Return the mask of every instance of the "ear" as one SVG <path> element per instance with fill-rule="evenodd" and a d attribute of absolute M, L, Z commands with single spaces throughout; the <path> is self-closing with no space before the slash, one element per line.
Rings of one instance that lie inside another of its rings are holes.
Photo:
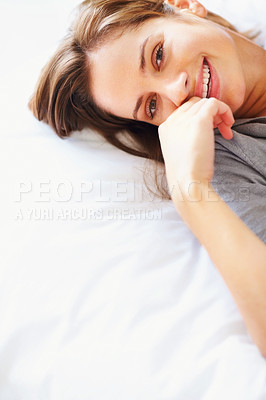
<path fill-rule="evenodd" d="M 196 0 L 165 0 L 165 4 L 166 3 L 177 8 L 178 10 L 182 9 L 185 11 L 190 12 L 198 16 L 199 17 L 205 18 L 207 14 L 207 10 L 201 3 Z"/>

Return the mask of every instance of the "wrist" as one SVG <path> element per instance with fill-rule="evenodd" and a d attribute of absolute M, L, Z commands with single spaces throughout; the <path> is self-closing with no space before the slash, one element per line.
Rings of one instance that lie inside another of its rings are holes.
<path fill-rule="evenodd" d="M 190 178 L 186 178 L 181 181 L 177 181 L 169 187 L 172 199 L 174 203 L 183 203 L 190 204 L 188 203 L 215 201 L 219 200 L 220 198 L 214 189 L 209 181 L 201 181 L 196 179 Z"/>

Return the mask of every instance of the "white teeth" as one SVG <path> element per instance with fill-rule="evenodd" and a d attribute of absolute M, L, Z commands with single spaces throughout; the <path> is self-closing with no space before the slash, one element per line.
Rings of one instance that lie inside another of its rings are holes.
<path fill-rule="evenodd" d="M 202 98 L 206 98 L 207 97 L 208 89 L 208 84 L 209 84 L 209 88 L 211 88 L 211 80 L 209 83 L 210 78 L 210 71 L 209 67 L 205 64 L 203 66 L 203 74 L 202 91 Z"/>

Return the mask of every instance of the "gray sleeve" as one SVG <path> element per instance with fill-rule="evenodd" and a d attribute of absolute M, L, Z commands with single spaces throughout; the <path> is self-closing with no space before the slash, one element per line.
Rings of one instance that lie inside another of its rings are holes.
<path fill-rule="evenodd" d="M 212 185 L 217 192 L 229 206 L 254 233 L 266 243 L 266 174 L 264 174 L 265 158 L 265 148 L 266 140 L 244 137 L 242 135 L 236 134 L 233 142 L 227 141 L 219 137 L 216 141 L 215 160 L 215 169 L 212 181 Z M 249 153 L 253 151 L 253 158 Z M 254 150 L 257 154 L 254 158 Z"/>

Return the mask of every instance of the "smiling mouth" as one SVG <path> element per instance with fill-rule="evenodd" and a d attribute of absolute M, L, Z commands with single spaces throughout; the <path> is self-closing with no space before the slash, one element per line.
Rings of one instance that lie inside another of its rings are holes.
<path fill-rule="evenodd" d="M 211 80 L 211 72 L 208 64 L 205 58 L 204 59 L 203 65 L 202 84 L 202 93 L 201 97 L 204 98 L 209 98 L 210 96 L 212 83 Z"/>

